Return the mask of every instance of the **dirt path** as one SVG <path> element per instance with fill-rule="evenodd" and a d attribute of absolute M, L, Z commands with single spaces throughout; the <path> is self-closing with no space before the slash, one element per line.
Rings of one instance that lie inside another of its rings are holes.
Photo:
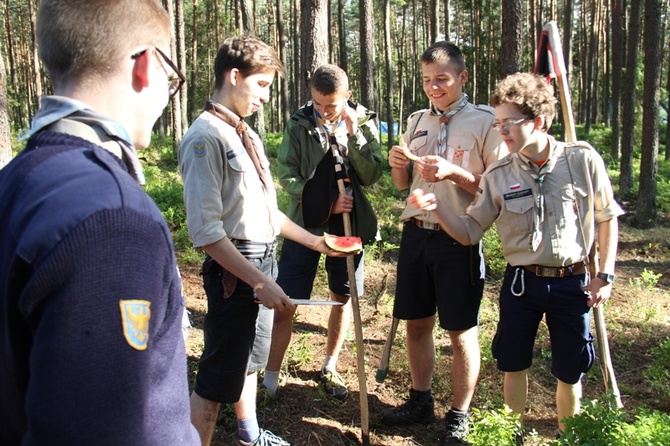
<path fill-rule="evenodd" d="M 617 374 L 627 407 L 648 406 L 663 407 L 663 401 L 655 401 L 640 372 L 651 359 L 646 352 L 653 343 L 670 335 L 670 298 L 667 292 L 670 286 L 670 230 L 666 227 L 654 232 L 625 231 L 621 237 L 618 265 L 619 276 L 612 300 L 620 308 L 608 310 L 608 327 Z M 354 334 L 352 327 L 339 362 L 339 371 L 349 386 L 350 394 L 343 404 L 326 397 L 320 392 L 315 380 L 323 358 L 328 307 L 300 307 L 296 317 L 293 339 L 285 360 L 286 383 L 278 400 L 258 410 L 261 426 L 283 436 L 296 445 L 345 445 L 360 444 L 360 410 Z M 378 422 L 379 413 L 383 408 L 401 403 L 410 385 L 406 356 L 404 323 L 400 324 L 391 360 L 391 372 L 383 383 L 376 383 L 375 378 L 380 356 L 391 322 L 392 297 L 395 285 L 395 264 L 392 253 L 383 260 L 366 263 L 366 291 L 360 302 L 365 348 L 371 444 L 391 446 L 402 445 L 439 445 L 443 429 L 440 421 L 428 427 L 388 428 Z M 531 373 L 526 427 L 538 431 L 539 437 L 535 440 L 526 440 L 526 444 L 545 444 L 555 436 L 554 381 L 549 372 L 548 335 L 540 329 L 536 358 Z M 497 286 L 489 283 L 482 309 L 482 368 L 473 406 L 483 410 L 502 407 L 502 374 L 497 371 L 486 346 L 495 329 L 497 309 Z M 185 294 L 193 325 L 188 345 L 189 365 L 192 381 L 202 347 L 202 322 L 206 309 L 206 301 L 196 267 L 182 266 Z M 451 350 L 448 339 L 441 330 L 435 330 L 438 364 L 433 386 L 438 420 L 442 419 L 450 401 Z M 633 288 L 633 282 L 646 269 L 664 273 L 657 283 L 662 300 L 653 302 L 657 305 L 653 328 L 657 332 L 651 336 L 643 323 L 628 323 L 625 315 L 653 305 L 640 300 L 645 293 L 653 300 L 655 294 Z M 214 445 L 228 445 L 235 426 L 234 417 L 229 409 L 224 411 L 215 435 Z M 584 380 L 584 395 L 596 399 L 603 393 L 602 378 L 596 364 Z M 325 293 L 314 298 L 327 298 Z"/>

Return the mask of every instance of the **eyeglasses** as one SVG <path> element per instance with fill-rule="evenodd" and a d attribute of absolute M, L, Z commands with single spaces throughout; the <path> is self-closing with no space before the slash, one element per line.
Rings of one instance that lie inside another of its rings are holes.
<path fill-rule="evenodd" d="M 512 126 L 515 126 L 523 123 L 526 121 L 532 120 L 532 118 L 522 118 L 514 120 L 512 119 L 501 122 L 495 122 L 492 124 L 492 128 L 499 131 L 503 130 L 508 131 L 509 131 Z"/>
<path fill-rule="evenodd" d="M 171 75 L 167 69 L 166 72 L 168 75 L 168 82 L 169 94 L 171 98 L 179 91 L 182 86 L 186 81 L 185 77 L 177 67 L 170 59 L 169 57 L 158 48 L 154 46 L 154 48 L 163 61 L 169 66 L 172 71 Z M 135 59 L 135 58 L 139 57 L 147 51 L 146 49 L 132 55 L 131 57 Z"/>

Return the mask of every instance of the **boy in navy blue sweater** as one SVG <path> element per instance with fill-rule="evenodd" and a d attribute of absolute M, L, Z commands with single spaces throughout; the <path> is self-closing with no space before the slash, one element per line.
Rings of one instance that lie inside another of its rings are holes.
<path fill-rule="evenodd" d="M 184 307 L 170 233 L 157 207 L 140 187 L 144 176 L 135 150 L 149 145 L 153 124 L 184 79 L 169 59 L 170 19 L 157 0 L 42 0 L 37 19 L 37 36 L 41 58 L 51 75 L 56 95 L 43 97 L 40 109 L 33 121 L 26 149 L 0 172 L 0 365 L 0 444 L 136 445 L 200 444 L 199 435 L 190 423 L 186 363 L 181 324 Z"/>

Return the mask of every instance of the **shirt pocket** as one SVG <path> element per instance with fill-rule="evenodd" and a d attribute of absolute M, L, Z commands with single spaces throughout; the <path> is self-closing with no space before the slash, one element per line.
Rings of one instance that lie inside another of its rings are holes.
<path fill-rule="evenodd" d="M 245 147 L 238 147 L 227 151 L 225 154 L 228 165 L 234 172 L 241 173 L 248 171 L 250 167 L 253 168 L 252 162 L 246 152 Z"/>
<path fill-rule="evenodd" d="M 411 136 L 408 149 L 409 149 L 411 153 L 415 154 L 418 156 L 422 156 L 426 155 L 425 150 L 427 143 L 427 139 L 428 134 L 427 130 L 418 130 L 415 134 Z"/>
<path fill-rule="evenodd" d="M 557 191 L 558 196 L 557 197 L 560 208 L 555 210 L 563 221 L 558 227 L 566 227 L 566 225 L 573 225 L 580 217 L 580 212 L 582 219 L 588 207 L 588 199 L 586 190 L 580 187 L 569 183 Z"/>
<path fill-rule="evenodd" d="M 448 135 L 447 151 L 445 157 L 449 162 L 462 168 L 467 169 L 469 164 L 472 151 L 476 144 L 473 138 L 461 135 Z"/>
<path fill-rule="evenodd" d="M 500 227 L 500 225 L 506 226 L 508 230 L 517 233 L 523 233 L 530 234 L 532 230 L 533 220 L 533 212 L 534 204 L 532 195 L 528 196 L 504 201 L 504 218 L 499 219 L 497 223 Z"/>

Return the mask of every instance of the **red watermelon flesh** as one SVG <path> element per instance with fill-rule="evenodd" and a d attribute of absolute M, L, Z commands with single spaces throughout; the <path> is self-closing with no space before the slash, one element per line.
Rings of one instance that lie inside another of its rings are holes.
<path fill-rule="evenodd" d="M 348 253 L 355 253 L 360 252 L 363 248 L 362 241 L 360 237 L 350 236 L 341 236 L 331 235 L 324 232 L 324 240 L 328 247 L 336 251 Z"/>

